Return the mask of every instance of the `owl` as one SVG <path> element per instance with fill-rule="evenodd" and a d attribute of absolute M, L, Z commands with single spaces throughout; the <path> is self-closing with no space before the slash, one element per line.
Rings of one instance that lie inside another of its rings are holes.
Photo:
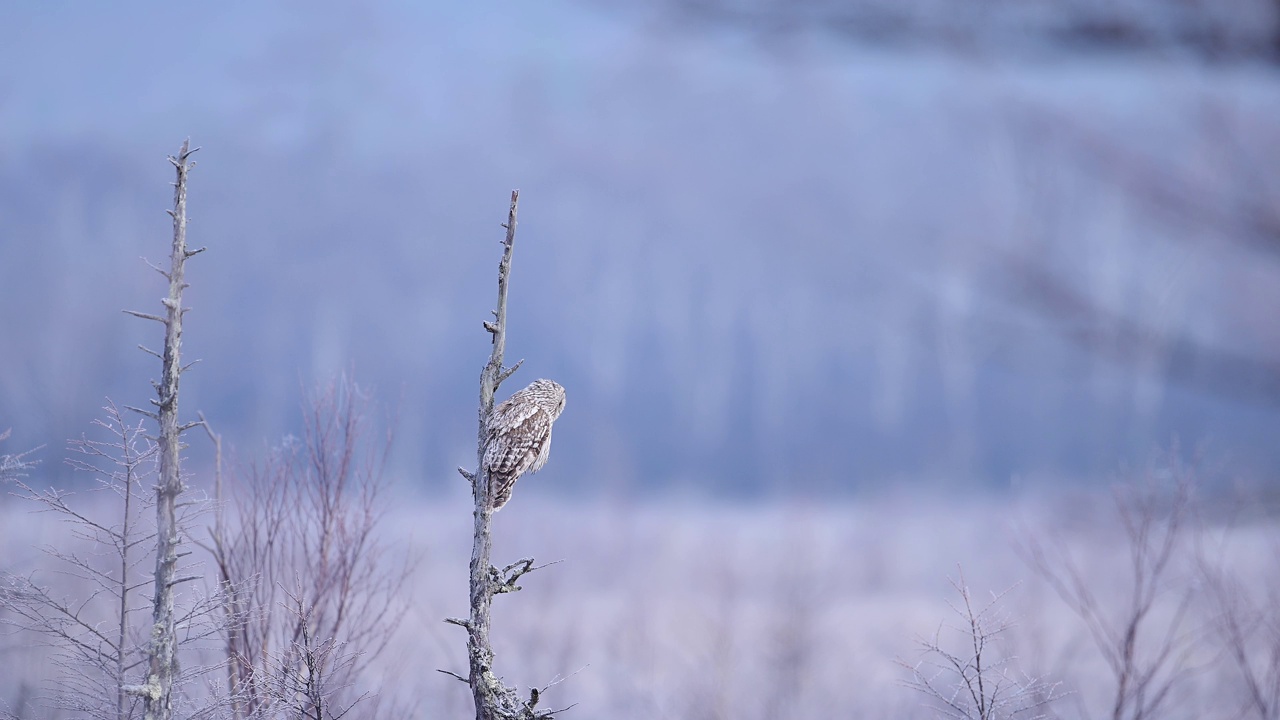
<path fill-rule="evenodd" d="M 564 408 L 566 396 L 562 386 L 551 380 L 537 379 L 495 407 L 488 420 L 483 464 L 490 478 L 490 493 L 493 509 L 498 510 L 509 500 L 516 480 L 526 472 L 535 472 L 544 466 L 549 456 L 552 427 Z"/>

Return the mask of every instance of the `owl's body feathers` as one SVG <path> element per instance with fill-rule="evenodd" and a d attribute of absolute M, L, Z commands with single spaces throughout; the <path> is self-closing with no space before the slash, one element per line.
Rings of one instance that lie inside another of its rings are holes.
<path fill-rule="evenodd" d="M 494 408 L 488 420 L 483 464 L 490 479 L 490 494 L 493 510 L 500 509 L 510 498 L 515 481 L 523 474 L 535 472 L 545 465 L 549 457 L 552 427 L 565 406 L 565 390 L 560 384 L 540 378 L 514 394 Z"/>

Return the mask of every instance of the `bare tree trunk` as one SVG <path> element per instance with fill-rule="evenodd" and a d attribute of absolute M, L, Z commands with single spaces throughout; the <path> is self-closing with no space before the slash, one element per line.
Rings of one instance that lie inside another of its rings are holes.
<path fill-rule="evenodd" d="M 478 417 L 477 470 L 473 473 L 459 467 L 460 473 L 470 481 L 473 489 L 474 511 L 473 548 L 470 563 L 470 614 L 468 619 L 449 618 L 445 621 L 464 627 L 468 632 L 469 673 L 466 679 L 452 672 L 447 673 L 467 682 L 473 694 L 477 720 L 552 718 L 554 711 L 535 710 L 539 697 L 539 689 L 531 689 L 528 699 L 522 699 L 514 688 L 508 687 L 492 672 L 494 656 L 489 638 L 491 602 L 495 595 L 519 590 L 518 578 L 534 569 L 532 558 L 521 559 L 500 571 L 491 565 L 492 538 L 491 533 L 492 506 L 490 480 L 483 461 L 488 423 L 497 389 L 522 363 L 504 369 L 507 298 L 511 259 L 516 229 L 518 190 L 512 190 L 502 257 L 499 265 L 497 306 L 493 313 L 494 321 L 484 321 L 484 327 L 492 336 L 492 353 L 481 374 Z"/>
<path fill-rule="evenodd" d="M 173 710 L 173 682 L 178 670 L 173 588 L 179 580 L 176 576 L 180 538 L 176 514 L 177 499 L 184 490 L 180 465 L 180 433 L 191 426 L 180 426 L 178 420 L 178 395 L 180 374 L 185 370 L 180 363 L 182 318 L 186 311 L 182 306 L 185 261 L 205 248 L 189 251 L 186 247 L 186 185 L 188 172 L 195 165 L 189 158 L 195 152 L 187 139 L 176 157 L 168 158 L 176 169 L 174 210 L 168 211 L 174 221 L 170 271 L 157 270 L 169 280 L 169 295 L 161 301 L 167 310 L 164 317 L 129 311 L 133 315 L 162 323 L 166 328 L 162 359 L 162 381 L 155 385 L 159 400 L 151 400 L 157 412 L 141 411 L 159 423 L 160 473 L 156 489 L 157 541 L 153 604 L 153 623 L 147 652 L 149 671 L 145 686 L 131 688 L 143 697 L 145 720 L 170 720 Z"/>
<path fill-rule="evenodd" d="M 121 450 L 124 463 L 130 470 L 123 484 L 123 506 L 121 534 L 122 541 L 119 546 L 120 574 L 116 646 L 118 650 L 116 654 L 116 720 L 126 720 L 127 716 L 128 698 L 123 680 L 126 672 L 127 656 L 123 650 L 127 645 L 129 628 L 130 570 L 133 526 L 131 510 L 135 482 L 132 469 L 137 462 L 133 448 L 127 439 L 122 439 Z"/>
<path fill-rule="evenodd" d="M 474 504 L 473 548 L 470 563 L 470 614 L 468 630 L 469 680 L 475 704 L 477 720 L 494 720 L 495 692 L 502 685 L 492 673 L 493 654 L 489 639 L 491 602 L 495 589 L 493 580 L 490 576 L 492 540 L 491 533 L 492 504 L 490 496 L 491 484 L 483 462 L 488 418 L 494 406 L 494 396 L 501 382 L 505 346 L 507 295 L 511 260 L 516 226 L 518 190 L 512 192 L 503 253 L 498 272 L 498 296 L 494 323 L 485 322 L 485 328 L 492 334 L 492 353 L 481 374 L 478 419 L 478 466 L 472 483 Z"/>
<path fill-rule="evenodd" d="M 215 523 L 211 533 L 213 545 L 209 550 L 219 568 L 219 590 L 222 596 L 222 607 L 226 630 L 225 650 L 228 660 L 225 664 L 230 713 L 232 719 L 237 720 L 243 717 L 243 694 L 238 686 L 237 675 L 236 650 L 239 646 L 237 642 L 237 632 L 242 623 L 235 611 L 235 589 L 230 581 L 225 561 L 227 541 L 222 475 L 222 438 L 220 434 L 216 434 L 201 411 L 198 419 L 215 448 L 215 478 L 214 507 Z"/>

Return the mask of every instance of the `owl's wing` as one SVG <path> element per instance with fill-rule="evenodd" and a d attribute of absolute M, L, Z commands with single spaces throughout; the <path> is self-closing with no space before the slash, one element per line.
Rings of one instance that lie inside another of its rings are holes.
<path fill-rule="evenodd" d="M 531 403 L 508 405 L 504 404 L 496 409 L 489 422 L 487 443 L 484 458 L 485 468 L 495 477 L 511 477 L 511 481 L 531 467 L 542 453 L 549 436 L 552 422 L 548 412 Z"/>
<path fill-rule="evenodd" d="M 538 452 L 527 472 L 533 473 L 538 471 L 545 465 L 549 458 L 549 454 L 551 445 L 552 429 L 551 421 L 548 419 L 546 426 L 545 436 L 537 448 Z"/>

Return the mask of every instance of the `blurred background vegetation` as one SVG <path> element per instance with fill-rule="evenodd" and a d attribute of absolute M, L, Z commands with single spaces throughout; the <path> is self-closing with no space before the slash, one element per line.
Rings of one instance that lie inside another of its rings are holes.
<path fill-rule="evenodd" d="M 1280 450 L 1280 122 L 1280 3 L 1260 0 L 798 2 L 559 0 L 537 3 L 47 3 L 0 6 L 0 429 L 12 426 L 11 451 L 80 435 L 106 397 L 137 403 L 152 360 L 134 349 L 149 329 L 118 312 L 159 298 L 163 282 L 137 259 L 165 253 L 168 154 L 188 134 L 203 148 L 191 185 L 191 244 L 211 249 L 191 271 L 186 356 L 203 360 L 184 385 L 184 406 L 201 411 L 247 457 L 295 431 L 302 388 L 349 371 L 395 408 L 400 436 L 390 465 L 402 488 L 458 488 L 452 469 L 472 453 L 475 383 L 507 190 L 519 186 L 523 196 L 509 356 L 527 358 L 522 377 L 554 376 L 569 389 L 569 409 L 557 430 L 556 471 L 537 482 L 555 493 L 743 497 L 843 493 L 888 483 L 965 488 L 1098 478 L 1176 438 L 1231 466 L 1231 475 L 1272 481 Z M 197 466 L 210 451 L 194 442 Z"/>

